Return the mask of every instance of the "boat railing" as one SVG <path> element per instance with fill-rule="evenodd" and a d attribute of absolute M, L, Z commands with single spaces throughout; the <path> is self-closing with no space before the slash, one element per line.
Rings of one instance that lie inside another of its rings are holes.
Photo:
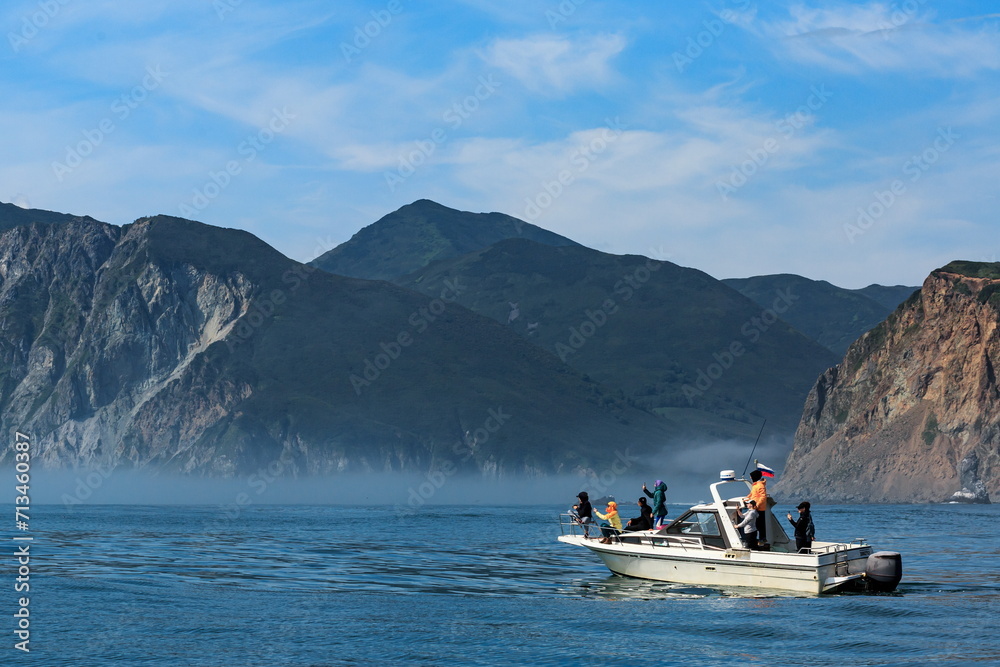
<path fill-rule="evenodd" d="M 705 544 L 703 539 L 699 536 L 695 536 L 679 535 L 675 534 L 667 535 L 660 533 L 647 534 L 642 536 L 645 542 L 654 547 L 679 547 L 685 549 L 695 549 L 700 551 L 707 549 L 717 549 L 715 547 Z"/>
<path fill-rule="evenodd" d="M 851 549 L 869 546 L 867 542 L 866 538 L 855 538 L 848 543 L 833 542 L 816 544 L 818 543 L 814 542 L 810 550 L 811 554 L 823 554 L 836 553 L 842 551 L 846 551 Z"/>
<path fill-rule="evenodd" d="M 593 521 L 585 524 L 580 522 L 579 518 L 574 513 L 564 513 L 559 515 L 560 530 L 562 535 L 585 536 L 592 538 L 601 538 L 606 535 L 615 542 L 626 542 L 623 538 L 634 539 L 641 539 L 651 534 L 646 531 L 619 531 L 609 526 L 607 522 Z"/>
<path fill-rule="evenodd" d="M 607 536 L 612 543 L 625 544 L 635 544 L 657 548 L 663 548 L 670 547 L 702 551 L 707 550 L 725 550 L 723 548 L 705 544 L 701 536 L 692 536 L 680 534 L 666 534 L 661 531 L 619 531 L 610 527 L 604 522 L 592 522 L 585 524 L 581 523 L 576 515 L 569 513 L 564 513 L 559 515 L 560 530 L 562 535 L 583 536 L 598 539 Z"/>
<path fill-rule="evenodd" d="M 559 515 L 559 520 L 560 530 L 562 535 L 582 536 L 601 536 L 601 528 L 596 522 L 592 522 L 585 524 L 581 523 L 578 516 L 572 513 L 567 512 Z"/>

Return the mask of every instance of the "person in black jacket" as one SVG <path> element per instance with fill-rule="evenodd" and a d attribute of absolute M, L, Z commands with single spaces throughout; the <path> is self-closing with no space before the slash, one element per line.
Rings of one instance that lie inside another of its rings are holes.
<path fill-rule="evenodd" d="M 804 548 L 806 550 L 810 549 L 814 538 L 814 526 L 810 511 L 810 503 L 807 501 L 802 501 L 797 507 L 799 514 L 799 519 L 795 521 L 790 513 L 786 515 L 788 520 L 794 528 L 794 534 L 796 541 L 796 549 L 798 553 L 802 553 Z"/>
<path fill-rule="evenodd" d="M 637 502 L 640 509 L 640 517 L 632 518 L 627 523 L 624 532 L 630 532 L 653 529 L 653 518 L 652 509 L 648 505 L 645 497 L 640 497 Z"/>
<path fill-rule="evenodd" d="M 585 537 L 589 537 L 589 524 L 593 523 L 592 511 L 592 507 L 589 501 L 589 496 L 587 492 L 583 491 L 577 495 L 579 503 L 573 506 L 577 521 L 583 526 Z"/>

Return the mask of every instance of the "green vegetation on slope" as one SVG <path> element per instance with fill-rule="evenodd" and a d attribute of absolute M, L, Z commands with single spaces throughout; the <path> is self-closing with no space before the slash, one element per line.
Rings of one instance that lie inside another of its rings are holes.
<path fill-rule="evenodd" d="M 936 274 L 941 272 L 948 273 L 952 273 L 973 278 L 992 279 L 1000 279 L 1000 262 L 979 262 L 963 260 L 958 260 L 950 262 L 932 273 Z"/>
<path fill-rule="evenodd" d="M 493 318 L 601 383 L 620 388 L 630 399 L 645 408 L 669 415 L 663 408 L 696 408 L 714 416 L 716 422 L 758 423 L 763 416 L 777 429 L 791 431 L 801 414 L 802 401 L 818 374 L 836 362 L 835 355 L 775 317 L 772 305 L 786 312 L 799 306 L 799 297 L 775 293 L 765 309 L 703 272 L 637 256 L 614 256 L 579 246 L 554 247 L 519 239 L 509 239 L 477 252 L 438 262 L 398 281 L 403 285 L 433 295 L 447 282 L 464 286 L 457 301 L 470 309 Z"/>
<path fill-rule="evenodd" d="M 740 279 L 725 279 L 725 283 L 763 306 L 771 301 L 777 291 L 787 290 L 798 297 L 794 307 L 782 314 L 782 318 L 798 330 L 825 346 L 837 355 L 843 355 L 849 346 L 863 334 L 877 325 L 916 288 L 883 288 L 880 292 L 874 284 L 862 290 L 849 290 L 837 287 L 825 281 L 818 281 L 791 274 L 779 274 Z M 875 294 L 885 299 L 892 295 L 899 296 L 900 300 L 888 306 L 866 295 Z"/>

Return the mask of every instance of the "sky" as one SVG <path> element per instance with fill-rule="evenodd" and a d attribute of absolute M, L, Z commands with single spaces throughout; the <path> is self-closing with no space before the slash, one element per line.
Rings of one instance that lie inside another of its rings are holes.
<path fill-rule="evenodd" d="M 505 212 L 604 252 L 643 254 L 705 271 L 718 278 L 790 272 L 853 289 L 873 283 L 919 285 L 930 271 L 954 259 L 999 261 L 995 216 L 1000 175 L 1000 15 L 990 2 L 755 2 L 751 0 L 600 2 L 596 0 L 448 0 L 433 3 L 282 0 L 150 0 L 136 4 L 102 0 L 15 0 L 1 8 L 0 82 L 6 94 L 0 100 L 0 201 L 125 224 L 147 215 L 168 214 L 250 231 L 291 258 L 307 262 L 398 207 L 424 197 L 460 210 Z"/>

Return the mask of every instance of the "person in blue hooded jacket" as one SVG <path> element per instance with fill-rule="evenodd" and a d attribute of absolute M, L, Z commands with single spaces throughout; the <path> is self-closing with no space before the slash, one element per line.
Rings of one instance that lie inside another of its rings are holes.
<path fill-rule="evenodd" d="M 649 491 L 644 483 L 642 489 L 645 494 L 652 499 L 652 511 L 654 518 L 654 529 L 658 529 L 666 523 L 667 510 L 665 504 L 665 496 L 668 486 L 661 480 L 656 480 L 653 492 Z"/>

